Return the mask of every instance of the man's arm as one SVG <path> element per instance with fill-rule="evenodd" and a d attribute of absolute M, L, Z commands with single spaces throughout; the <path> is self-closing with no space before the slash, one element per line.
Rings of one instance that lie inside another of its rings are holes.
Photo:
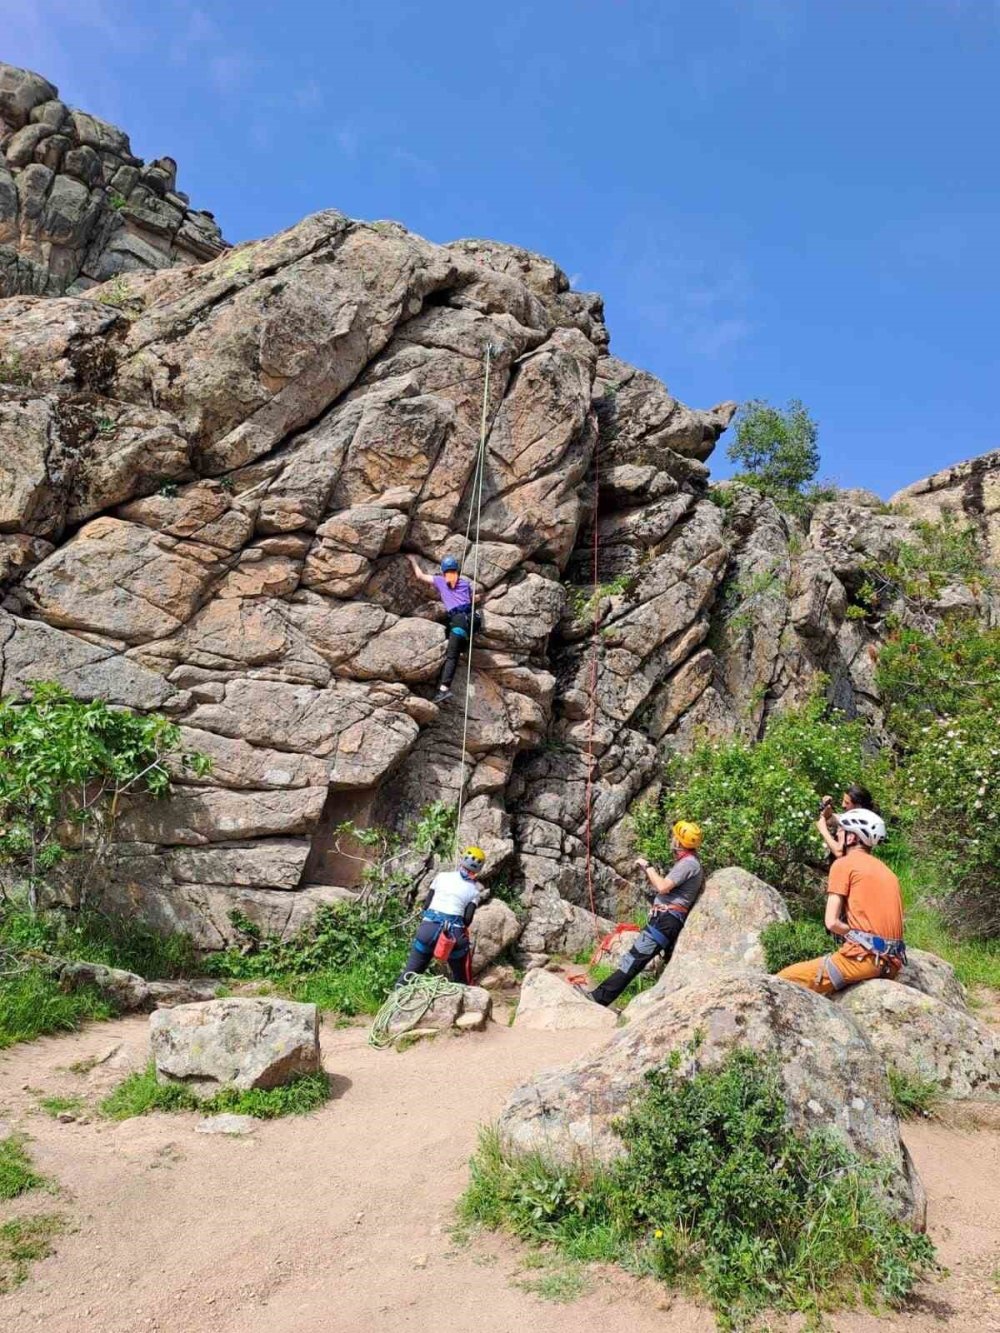
<path fill-rule="evenodd" d="M 645 858 L 638 858 L 636 864 L 643 869 L 648 880 L 658 895 L 669 892 L 676 887 L 669 877 L 661 875 L 653 868 Z"/>
<path fill-rule="evenodd" d="M 434 576 L 424 573 L 419 564 L 415 555 L 409 552 L 406 557 L 409 563 L 414 576 L 424 585 L 430 587 L 434 587 Z"/>
<path fill-rule="evenodd" d="M 829 892 L 827 898 L 824 923 L 827 930 L 839 938 L 843 938 L 848 934 L 849 928 L 845 919 L 847 899 L 842 894 L 835 892 Z"/>

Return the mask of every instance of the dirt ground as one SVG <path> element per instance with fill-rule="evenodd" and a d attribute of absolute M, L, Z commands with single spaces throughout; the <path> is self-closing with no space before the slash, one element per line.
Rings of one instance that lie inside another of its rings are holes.
<path fill-rule="evenodd" d="M 22 1286 L 0 1299 L 0 1328 L 6 1333 L 140 1333 L 375 1333 L 404 1330 L 414 1333 L 519 1333 L 539 1320 L 549 1332 L 705 1333 L 716 1326 L 709 1312 L 656 1286 L 610 1271 L 595 1271 L 588 1293 L 568 1304 L 553 1303 L 516 1285 L 539 1275 L 523 1268 L 526 1250 L 489 1235 L 459 1248 L 449 1235 L 453 1202 L 462 1190 L 478 1127 L 496 1115 L 509 1089 L 539 1070 L 571 1059 L 604 1040 L 597 1032 L 534 1033 L 495 1024 L 485 1033 L 419 1045 L 403 1053 L 372 1051 L 363 1027 L 323 1028 L 324 1063 L 334 1079 L 335 1097 L 313 1116 L 261 1123 L 251 1138 L 232 1139 L 195 1133 L 196 1116 L 161 1114 L 119 1123 L 61 1123 L 38 1109 L 38 1096 L 81 1095 L 91 1104 L 146 1058 L 146 1019 L 136 1017 L 0 1052 L 0 1117 L 29 1133 L 37 1166 L 59 1184 L 61 1193 L 18 1201 L 20 1211 L 62 1211 L 74 1228 Z M 860 1314 L 835 1317 L 830 1326 L 845 1333 L 882 1327 L 906 1332 L 1000 1330 L 1000 1127 L 966 1121 L 956 1124 L 919 1123 L 905 1137 L 928 1190 L 930 1229 L 949 1274 L 925 1285 L 911 1311 L 887 1321 Z M 87 1073 L 71 1072 L 70 1064 L 104 1059 Z"/>

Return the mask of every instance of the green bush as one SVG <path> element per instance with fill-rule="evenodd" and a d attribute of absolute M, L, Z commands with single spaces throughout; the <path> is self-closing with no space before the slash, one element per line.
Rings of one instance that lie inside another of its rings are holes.
<path fill-rule="evenodd" d="M 906 1074 L 888 1065 L 887 1071 L 893 1102 L 897 1115 L 902 1119 L 928 1118 L 933 1114 L 942 1098 L 941 1088 L 935 1081 Z"/>
<path fill-rule="evenodd" d="M 986 630 L 969 623 L 947 623 L 930 635 L 911 630 L 900 631 L 881 649 L 876 678 L 887 704 L 890 726 L 899 740 L 898 763 L 892 778 L 892 797 L 915 853 L 933 868 L 935 876 L 948 895 L 944 905 L 949 921 L 965 935 L 1000 936 L 1000 896 L 996 891 L 996 869 L 1000 856 L 1000 630 Z"/>
<path fill-rule="evenodd" d="M 655 1274 L 667 1282 L 693 1282 L 712 1303 L 723 1326 L 743 1325 L 768 1309 L 804 1312 L 812 1316 L 862 1300 L 871 1307 L 900 1305 L 935 1258 L 932 1243 L 894 1219 L 880 1197 L 888 1172 L 857 1159 L 837 1141 L 817 1134 L 801 1140 L 789 1128 L 776 1068 L 750 1051 L 734 1051 L 718 1069 L 682 1076 L 677 1052 L 666 1066 L 649 1074 L 629 1113 L 616 1126 L 626 1154 L 610 1168 L 556 1168 L 539 1156 L 522 1157 L 505 1152 L 494 1133 L 485 1134 L 471 1165 L 470 1185 L 460 1205 L 461 1218 L 555 1247 L 570 1258 L 614 1260 L 633 1270 Z"/>
<path fill-rule="evenodd" d="M 787 922 L 776 922 L 764 928 L 760 935 L 760 942 L 764 951 L 766 968 L 769 973 L 774 974 L 793 964 L 827 954 L 835 950 L 836 943 L 820 922 L 809 919 L 798 919 Z"/>
<path fill-rule="evenodd" d="M 289 997 L 348 1015 L 376 1012 L 405 963 L 413 915 L 399 898 L 388 898 L 378 904 L 348 903 L 320 907 L 313 920 L 291 939 L 284 942 L 275 936 L 265 937 L 243 918 L 233 913 L 233 923 L 245 932 L 246 944 L 214 955 L 206 960 L 206 971 L 221 978 L 269 981 Z"/>
<path fill-rule="evenodd" d="M 864 729 L 861 723 L 838 720 L 818 698 L 773 718 L 763 739 L 756 744 L 741 740 L 702 743 L 688 756 L 677 757 L 667 771 L 663 795 L 657 805 L 637 805 L 632 812 L 636 844 L 641 853 L 660 866 L 671 864 L 670 828 L 677 819 L 694 820 L 702 826 L 705 838 L 700 857 L 708 870 L 738 864 L 786 893 L 801 894 L 817 888 L 826 873 L 825 849 L 815 829 L 820 797 L 829 793 L 835 797 L 854 781 L 871 785 L 881 779 L 863 753 Z"/>
<path fill-rule="evenodd" d="M 111 1120 L 122 1120 L 156 1111 L 196 1111 L 206 1115 L 229 1113 L 248 1115 L 261 1119 L 271 1119 L 290 1114 L 306 1114 L 323 1104 L 330 1096 L 329 1078 L 324 1072 L 303 1075 L 282 1086 L 271 1089 L 223 1089 L 210 1098 L 199 1099 L 185 1085 L 158 1082 L 154 1065 L 150 1064 L 143 1070 L 132 1074 L 99 1104 L 100 1113 Z"/>
<path fill-rule="evenodd" d="M 197 965 L 197 954 L 189 938 L 182 934 L 165 935 L 138 919 L 104 913 L 94 909 L 68 910 L 57 907 L 33 912 L 23 901 L 10 899 L 0 903 L 0 952 L 6 951 L 15 956 L 38 953 L 73 961 L 90 961 L 135 972 L 149 980 L 190 975 Z"/>
<path fill-rule="evenodd" d="M 93 871 L 99 849 L 107 846 L 124 799 L 141 795 L 163 796 L 171 789 L 165 756 L 177 747 L 180 729 L 161 715 L 142 716 L 95 701 L 79 702 L 58 684 L 35 682 L 26 702 L 10 697 L 0 700 L 0 865 L 26 881 L 32 900 L 44 875 L 71 854 L 84 870 L 76 886 L 82 903 L 87 897 L 88 870 Z M 206 773 L 210 762 L 202 755 L 186 754 L 181 759 L 197 773 Z"/>

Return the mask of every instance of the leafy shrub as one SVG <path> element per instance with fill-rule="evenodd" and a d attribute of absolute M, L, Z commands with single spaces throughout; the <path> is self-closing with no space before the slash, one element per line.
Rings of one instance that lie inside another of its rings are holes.
<path fill-rule="evenodd" d="M 765 965 L 768 972 L 774 974 L 793 964 L 829 953 L 836 947 L 831 937 L 820 922 L 809 919 L 799 919 L 786 922 L 775 922 L 765 928 L 760 934 L 760 940 L 765 956 Z"/>
<path fill-rule="evenodd" d="M 888 1173 L 857 1158 L 836 1140 L 816 1134 L 800 1139 L 789 1128 L 776 1068 L 752 1052 L 737 1050 L 718 1069 L 682 1076 L 677 1052 L 663 1068 L 651 1072 L 618 1129 L 626 1155 L 610 1168 L 556 1168 L 537 1155 L 524 1157 L 505 1153 L 494 1132 L 484 1136 L 471 1165 L 470 1185 L 459 1207 L 462 1218 L 553 1246 L 570 1257 L 612 1259 L 636 1271 L 653 1273 L 668 1282 L 693 1281 L 711 1302 L 724 1326 L 739 1325 L 768 1309 L 817 1313 L 864 1300 L 867 1305 L 900 1305 L 935 1258 L 932 1243 L 895 1220 L 879 1197 Z"/>
<path fill-rule="evenodd" d="M 696 820 L 706 835 L 701 855 L 708 871 L 727 865 L 739 865 L 788 893 L 803 893 L 816 886 L 825 870 L 825 850 L 814 827 L 822 794 L 838 794 L 854 781 L 870 786 L 879 777 L 863 754 L 864 725 L 837 719 L 818 698 L 773 718 L 763 739 L 756 744 L 739 739 L 701 744 L 687 757 L 677 757 L 667 771 L 664 793 L 658 803 L 634 806 L 632 814 L 636 844 L 642 854 L 659 865 L 671 864 L 670 829 L 677 819 Z"/>
<path fill-rule="evenodd" d="M 271 1119 L 290 1114 L 306 1114 L 324 1103 L 330 1096 L 329 1078 L 324 1072 L 303 1075 L 282 1086 L 271 1089 L 223 1089 L 210 1098 L 197 1098 L 185 1085 L 158 1082 L 154 1064 L 149 1064 L 145 1069 L 132 1074 L 99 1104 L 101 1114 L 113 1120 L 122 1120 L 156 1111 L 197 1111 L 205 1115 L 231 1113 L 248 1115 L 261 1119 Z"/>
<path fill-rule="evenodd" d="M 33 912 L 21 901 L 9 899 L 0 904 L 0 952 L 7 951 L 14 957 L 25 957 L 40 953 L 72 961 L 88 961 L 135 972 L 147 979 L 171 978 L 191 974 L 197 964 L 197 955 L 189 937 L 182 934 L 165 935 L 140 920 L 114 914 L 106 914 L 95 909 L 69 910 L 58 907 Z"/>
<path fill-rule="evenodd" d="M 949 920 L 964 933 L 1000 937 L 1000 897 L 996 892 L 996 867 L 1000 858 L 1000 631 L 965 623 L 945 623 L 932 634 L 911 630 L 900 631 L 883 647 L 878 660 L 877 681 L 887 704 L 890 725 L 899 742 L 898 763 L 892 779 L 893 802 L 905 823 L 913 850 L 933 867 L 938 881 L 950 891 L 945 906 Z"/>
<path fill-rule="evenodd" d="M 388 898 L 374 907 L 359 902 L 322 906 L 311 921 L 294 938 L 284 941 L 275 936 L 261 937 L 260 932 L 236 912 L 231 915 L 232 922 L 246 934 L 245 946 L 235 947 L 207 958 L 206 971 L 223 978 L 267 980 L 292 998 L 349 1014 L 376 1012 L 405 963 L 412 913 L 400 898 Z"/>
<path fill-rule="evenodd" d="M 26 878 L 33 902 L 39 880 L 69 854 L 83 860 L 84 872 L 78 885 L 81 903 L 87 899 L 88 871 L 93 869 L 95 851 L 108 844 L 124 798 L 141 794 L 159 797 L 170 791 L 170 779 L 164 759 L 178 744 L 180 729 L 161 715 L 140 716 L 124 709 L 112 709 L 101 701 L 80 702 L 55 683 L 34 683 L 26 703 L 5 697 L 0 703 L 0 862 Z M 206 773 L 210 763 L 203 755 L 182 756 L 195 772 Z"/>

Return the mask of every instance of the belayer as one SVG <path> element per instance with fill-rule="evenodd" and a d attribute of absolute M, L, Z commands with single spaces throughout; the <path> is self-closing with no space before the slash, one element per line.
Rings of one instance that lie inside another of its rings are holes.
<path fill-rule="evenodd" d="M 474 610 L 474 591 L 472 581 L 460 575 L 460 563 L 453 555 L 442 558 L 439 575 L 428 575 L 422 571 L 415 556 L 410 553 L 407 557 L 415 577 L 426 586 L 434 588 L 440 597 L 446 613 L 447 650 L 438 688 L 434 698 L 435 703 L 443 703 L 452 696 L 451 686 L 460 656 L 469 644 L 472 634 L 481 628 L 480 612 Z"/>
<path fill-rule="evenodd" d="M 643 869 L 650 885 L 646 895 L 651 904 L 648 922 L 613 974 L 589 993 L 589 998 L 604 1006 L 610 1005 L 659 953 L 669 962 L 688 915 L 700 896 L 704 885 L 704 871 L 696 854 L 703 841 L 702 831 L 696 823 L 680 821 L 673 825 L 671 841 L 674 861 L 668 876 L 662 875 L 640 857 L 636 864 Z"/>
<path fill-rule="evenodd" d="M 906 962 L 903 928 L 903 906 L 899 882 L 895 874 L 873 854 L 873 848 L 883 841 L 887 833 L 883 818 L 869 810 L 853 808 L 837 816 L 845 851 L 833 861 L 829 873 L 825 919 L 826 929 L 840 940 L 840 947 L 832 954 L 791 965 L 778 973 L 778 977 L 826 995 L 863 981 L 878 978 L 895 979 Z"/>
<path fill-rule="evenodd" d="M 404 968 L 395 984 L 401 986 L 410 974 L 423 974 L 435 957 L 448 963 L 453 978 L 456 982 L 472 985 L 472 956 L 469 929 L 479 902 L 478 878 L 485 861 L 485 854 L 479 847 L 469 846 L 463 852 L 456 870 L 441 872 L 436 875 L 425 898 L 423 915 Z"/>

